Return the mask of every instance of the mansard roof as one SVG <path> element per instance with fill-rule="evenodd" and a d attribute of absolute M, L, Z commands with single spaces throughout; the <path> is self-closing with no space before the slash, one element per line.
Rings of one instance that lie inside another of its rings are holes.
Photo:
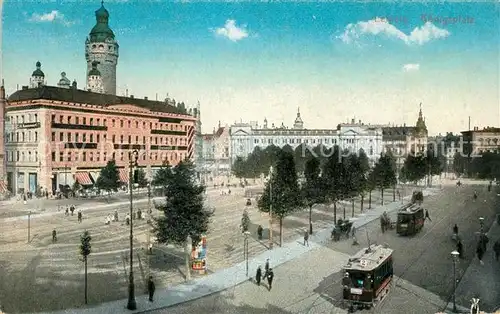
<path fill-rule="evenodd" d="M 406 136 L 410 136 L 414 135 L 417 130 L 417 128 L 412 126 L 399 126 L 397 127 L 382 127 L 382 130 L 383 140 L 389 140 L 402 139 L 406 137 Z"/>
<path fill-rule="evenodd" d="M 97 93 L 71 88 L 63 88 L 51 86 L 40 86 L 42 87 L 19 90 L 12 94 L 8 99 L 10 102 L 19 101 L 35 100 L 39 99 L 60 101 L 74 103 L 78 103 L 103 106 L 105 107 L 115 105 L 126 104 L 135 105 L 141 108 L 148 109 L 152 111 L 159 112 L 181 114 L 187 115 L 186 109 L 182 109 L 160 101 L 154 101 L 143 99 Z"/>

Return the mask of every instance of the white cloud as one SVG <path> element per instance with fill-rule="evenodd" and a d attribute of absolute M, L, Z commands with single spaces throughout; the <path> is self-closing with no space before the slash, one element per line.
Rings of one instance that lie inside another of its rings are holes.
<path fill-rule="evenodd" d="M 404 72 L 408 72 L 417 71 L 420 69 L 420 64 L 405 64 L 404 66 L 403 64 L 403 68 L 402 66 Z"/>
<path fill-rule="evenodd" d="M 414 28 L 409 35 L 406 34 L 390 23 L 387 19 L 381 18 L 377 18 L 369 21 L 361 21 L 354 24 L 348 24 L 341 35 L 336 37 L 347 43 L 351 43 L 356 41 L 364 35 L 384 35 L 387 37 L 394 38 L 402 41 L 409 45 L 413 44 L 422 45 L 432 40 L 444 38 L 449 36 L 450 32 L 444 29 L 439 28 L 430 22 L 426 22 L 423 26 Z"/>
<path fill-rule="evenodd" d="M 29 20 L 32 22 L 39 23 L 53 22 L 51 23 L 57 22 L 61 23 L 67 26 L 72 25 L 73 23 L 66 20 L 63 14 L 61 13 L 57 10 L 52 10 L 51 12 L 47 13 L 39 14 L 34 12 Z"/>
<path fill-rule="evenodd" d="M 242 39 L 247 38 L 249 34 L 244 25 L 240 27 L 237 26 L 235 20 L 226 20 L 224 27 L 218 28 L 217 27 L 214 31 L 216 35 L 225 37 L 234 42 L 236 42 Z"/>

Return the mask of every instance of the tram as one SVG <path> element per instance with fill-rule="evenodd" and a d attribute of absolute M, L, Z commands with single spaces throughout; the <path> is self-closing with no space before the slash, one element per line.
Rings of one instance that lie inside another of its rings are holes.
<path fill-rule="evenodd" d="M 375 306 L 380 303 L 391 290 L 391 283 L 393 279 L 393 250 L 386 246 L 378 245 L 370 245 L 369 247 L 362 250 L 356 254 L 349 258 L 348 264 L 343 267 L 344 273 L 344 277 L 342 281 L 343 291 L 343 299 L 348 305 L 353 310 L 360 308 L 364 308 L 368 309 Z"/>
<path fill-rule="evenodd" d="M 425 221 L 424 213 L 424 209 L 420 205 L 416 204 L 409 204 L 398 211 L 397 216 L 397 223 L 396 228 L 397 234 L 408 236 L 409 235 L 413 235 L 421 231 L 424 225 L 424 219 Z"/>

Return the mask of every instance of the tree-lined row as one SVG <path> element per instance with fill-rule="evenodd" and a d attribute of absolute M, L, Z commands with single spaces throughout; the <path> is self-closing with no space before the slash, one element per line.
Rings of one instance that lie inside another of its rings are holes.
<path fill-rule="evenodd" d="M 429 149 L 425 153 L 409 154 L 406 158 L 404 162 L 403 166 L 400 170 L 399 175 L 399 182 L 413 182 L 415 183 L 427 177 L 428 179 L 428 183 L 430 186 L 430 179 L 432 176 L 439 175 L 443 172 L 445 165 L 446 161 L 439 155 L 435 154 L 433 150 Z"/>
<path fill-rule="evenodd" d="M 272 213 L 273 218 L 279 219 L 280 227 L 280 234 L 282 234 L 282 223 L 284 218 L 294 212 L 306 206 L 309 207 L 310 231 L 312 233 L 312 207 L 316 204 L 333 204 L 334 220 L 337 221 L 337 203 L 342 200 L 351 200 L 352 206 L 352 215 L 354 215 L 354 197 L 361 196 L 361 210 L 363 210 L 364 198 L 369 195 L 369 204 L 371 208 L 371 192 L 376 189 L 381 191 L 382 197 L 385 190 L 389 188 L 395 188 L 396 182 L 396 165 L 391 154 L 382 154 L 374 167 L 370 169 L 367 156 L 362 150 L 357 154 L 350 154 L 343 152 L 336 145 L 328 157 L 322 158 L 315 156 L 309 156 L 304 165 L 304 180 L 299 183 L 297 172 L 297 166 L 293 153 L 284 149 L 278 150 L 276 163 L 265 187 L 264 192 L 258 203 L 259 209 L 263 212 Z M 344 209 L 344 219 L 347 217 Z M 393 193 L 395 200 L 395 189 Z"/>
<path fill-rule="evenodd" d="M 457 174 L 461 175 L 465 175 L 471 177 L 475 177 L 481 179 L 495 180 L 500 180 L 500 153 L 485 152 L 480 156 L 473 156 L 469 157 L 459 153 L 455 155 L 453 164 L 454 170 Z"/>

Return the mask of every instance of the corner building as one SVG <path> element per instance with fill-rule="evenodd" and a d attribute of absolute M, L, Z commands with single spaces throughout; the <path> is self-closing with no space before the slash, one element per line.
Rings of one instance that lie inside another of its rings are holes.
<path fill-rule="evenodd" d="M 12 94 L 8 100 L 6 119 L 8 132 L 6 136 L 7 166 L 7 187 L 16 193 L 35 192 L 38 186 L 53 193 L 66 185 L 70 186 L 76 181 L 85 187 L 94 184 L 98 177 L 101 169 L 110 160 L 114 159 L 119 167 L 120 179 L 123 183 L 128 182 L 129 151 L 136 149 L 139 151 L 139 167 L 144 169 L 150 178 L 165 162 L 174 165 L 187 158 L 191 160 L 194 156 L 195 132 L 196 118 L 187 114 L 184 109 L 164 102 L 102 94 L 78 90 L 75 83 L 71 89 L 48 86 L 31 89 L 25 88 Z"/>

